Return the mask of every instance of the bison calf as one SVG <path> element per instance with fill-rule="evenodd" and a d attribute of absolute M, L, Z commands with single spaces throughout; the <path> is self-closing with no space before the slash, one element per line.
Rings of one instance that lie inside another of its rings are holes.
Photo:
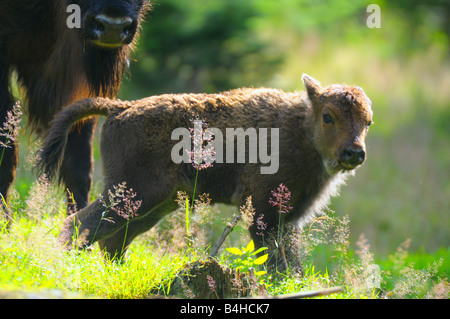
<path fill-rule="evenodd" d="M 360 87 L 334 85 L 324 88 L 310 76 L 304 74 L 303 81 L 307 92 L 288 93 L 273 89 L 240 89 L 218 94 L 184 94 L 155 96 L 132 102 L 98 98 L 81 100 L 59 112 L 53 120 L 41 154 L 40 170 L 51 178 L 55 176 L 63 156 L 68 134 L 73 124 L 89 116 L 107 115 L 101 134 L 101 152 L 104 174 L 104 190 L 101 198 L 65 220 L 60 239 L 68 247 L 72 247 L 75 226 L 79 235 L 75 245 L 83 247 L 100 240 L 100 246 L 113 256 L 121 256 L 124 248 L 138 235 L 150 229 L 164 216 L 176 208 L 175 198 L 178 190 L 183 190 L 192 194 L 197 170 L 189 163 L 175 163 L 170 153 L 179 142 L 171 138 L 174 129 L 192 127 L 192 119 L 197 118 L 205 119 L 209 126 L 224 132 L 229 128 L 278 128 L 279 160 L 277 171 L 272 174 L 261 174 L 259 162 L 245 163 L 216 163 L 210 168 L 199 171 L 196 194 L 209 193 L 213 201 L 242 206 L 248 196 L 252 196 L 256 215 L 266 228 L 261 232 L 256 223 L 249 228 L 256 245 L 263 246 L 263 238 L 272 231 L 276 233 L 280 223 L 279 211 L 269 201 L 272 190 L 282 183 L 291 191 L 290 205 L 294 209 L 280 217 L 282 224 L 298 220 L 321 209 L 353 170 L 365 160 L 365 138 L 372 120 L 371 102 Z M 108 190 L 123 182 L 137 193 L 136 199 L 141 201 L 137 212 L 138 216 L 129 221 L 110 209 L 104 200 L 108 198 Z M 239 145 L 234 145 L 235 153 Z"/>

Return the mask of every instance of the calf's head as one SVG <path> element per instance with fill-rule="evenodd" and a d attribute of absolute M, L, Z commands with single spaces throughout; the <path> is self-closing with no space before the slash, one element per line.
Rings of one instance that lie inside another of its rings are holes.
<path fill-rule="evenodd" d="M 358 87 L 342 85 L 334 85 L 323 88 L 316 80 L 305 74 L 302 79 L 306 89 L 308 97 L 312 105 L 314 126 L 314 143 L 319 152 L 322 156 L 326 170 L 329 174 L 333 174 L 339 171 L 349 171 L 354 169 L 363 163 L 366 157 L 366 153 L 365 138 L 372 120 L 373 113 L 371 109 L 371 102 L 362 89 Z"/>
<path fill-rule="evenodd" d="M 132 43 L 138 29 L 141 17 L 149 5 L 149 1 L 139 0 L 110 0 L 106 1 L 94 0 L 74 0 L 69 2 L 79 5 L 81 10 L 82 32 L 84 39 L 99 47 L 107 49 L 114 49 Z"/>

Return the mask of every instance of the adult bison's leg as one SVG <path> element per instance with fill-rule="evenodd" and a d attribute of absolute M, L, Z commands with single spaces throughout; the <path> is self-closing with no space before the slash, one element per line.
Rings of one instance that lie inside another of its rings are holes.
<path fill-rule="evenodd" d="M 62 180 L 68 191 L 68 215 L 87 206 L 93 168 L 92 142 L 93 136 L 97 122 L 97 118 L 90 118 L 74 126 L 69 134 L 65 152 L 60 172 Z"/>
<path fill-rule="evenodd" d="M 13 142 L 3 135 L 0 138 L 0 162 L 0 190 L 1 198 L 0 196 L 1 205 L 4 209 L 8 220 L 12 220 L 6 206 L 8 190 L 13 181 L 15 176 L 15 172 L 18 160 L 18 148 L 16 142 Z M 4 123 L 8 121 L 8 111 L 12 111 L 14 102 L 9 90 L 9 70 L 3 58 L 0 53 L 0 128 L 7 128 Z M 8 133 L 7 131 L 3 133 Z"/>

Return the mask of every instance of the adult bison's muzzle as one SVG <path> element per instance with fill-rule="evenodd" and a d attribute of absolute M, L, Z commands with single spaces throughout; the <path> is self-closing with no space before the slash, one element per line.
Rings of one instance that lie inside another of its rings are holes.
<path fill-rule="evenodd" d="M 108 49 L 112 49 L 117 48 L 123 45 L 130 44 L 133 40 L 138 28 L 138 19 L 130 12 L 124 8 L 118 8 L 110 6 L 99 12 L 88 12 L 85 19 L 83 27 L 83 32 L 87 40 L 100 47 Z"/>

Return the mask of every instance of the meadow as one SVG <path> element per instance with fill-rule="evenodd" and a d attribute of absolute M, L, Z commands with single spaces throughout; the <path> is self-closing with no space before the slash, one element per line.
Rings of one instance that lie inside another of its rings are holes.
<path fill-rule="evenodd" d="M 448 142 L 450 134 L 450 60 L 448 18 L 449 6 L 434 0 L 423 4 L 419 1 L 322 1 L 315 4 L 308 0 L 256 1 L 194 1 L 188 5 L 183 1 L 159 0 L 143 28 L 127 81 L 123 83 L 120 99 L 134 99 L 156 94 L 186 92 L 215 92 L 243 86 L 259 86 L 274 87 L 290 91 L 301 90 L 301 73 L 308 73 L 326 85 L 341 82 L 361 86 L 373 101 L 374 121 L 367 138 L 368 157 L 366 162 L 341 190 L 341 194 L 332 200 L 328 210 L 305 225 L 294 240 L 303 264 L 303 277 L 290 269 L 283 273 L 254 275 L 250 285 L 252 295 L 281 295 L 340 286 L 344 291 L 322 298 L 449 298 L 450 250 L 450 201 L 450 150 Z M 96 244 L 87 251 L 65 252 L 56 240 L 65 215 L 64 192 L 34 175 L 32 165 L 39 142 L 30 138 L 23 127 L 20 138 L 20 162 L 9 205 L 15 221 L 11 224 L 0 218 L 0 297 L 27 296 L 45 291 L 56 297 L 147 298 L 170 295 L 173 281 L 185 265 L 209 259 L 210 248 L 239 209 L 235 207 L 203 205 L 187 219 L 183 207 L 162 221 L 151 231 L 137 238 L 130 247 L 124 263 L 106 262 Z M 216 259 L 231 269 L 239 267 L 236 256 L 226 248 L 245 249 L 251 243 L 241 220 L 222 246 Z M 102 186 L 97 137 L 94 142 L 95 168 L 91 197 L 96 198 Z M 381 9 L 381 28 L 368 28 L 366 8 L 371 3 L 378 3 Z M 264 265 L 255 265 L 256 272 L 265 271 Z M 190 292 L 187 288 L 179 297 L 188 298 Z M 216 296 L 212 285 L 210 291 L 211 299 Z"/>
<path fill-rule="evenodd" d="M 187 266 L 198 262 L 207 263 L 212 245 L 234 215 L 226 214 L 227 207 L 212 206 L 206 197 L 200 197 L 191 210 L 185 206 L 186 193 L 181 197 L 179 209 L 161 222 L 153 229 L 136 240 L 131 246 L 124 261 L 107 261 L 96 245 L 80 251 L 65 251 L 58 240 L 59 229 L 66 215 L 64 200 L 57 188 L 41 177 L 31 185 L 28 196 L 22 199 L 18 191 L 13 191 L 9 205 L 14 220 L 11 224 L 4 218 L 1 223 L 0 242 L 0 298 L 147 298 L 164 297 L 193 298 L 218 298 L 223 292 L 222 286 L 231 284 L 218 281 L 224 280 L 205 266 L 207 281 L 190 286 L 190 281 L 181 275 Z M 339 217 L 332 211 L 312 219 L 294 234 L 285 239 L 286 244 L 294 246 L 302 263 L 302 273 L 291 268 L 282 272 L 267 272 L 262 260 L 257 257 L 246 230 L 245 222 L 238 223 L 215 258 L 219 264 L 236 273 L 229 297 L 260 296 L 265 297 L 281 296 L 331 288 L 342 287 L 341 291 L 322 298 L 353 299 L 358 298 L 449 298 L 448 265 L 443 262 L 449 257 L 450 250 L 441 249 L 434 254 L 408 253 L 410 241 L 405 241 L 387 258 L 377 258 L 371 250 L 368 240 L 362 234 L 356 244 L 356 249 L 352 251 L 349 238 L 351 221 L 348 216 Z M 188 282 L 181 288 L 174 288 L 177 277 Z M 240 209 L 242 217 L 252 208 L 250 204 Z M 320 255 L 326 267 L 321 269 Z"/>

